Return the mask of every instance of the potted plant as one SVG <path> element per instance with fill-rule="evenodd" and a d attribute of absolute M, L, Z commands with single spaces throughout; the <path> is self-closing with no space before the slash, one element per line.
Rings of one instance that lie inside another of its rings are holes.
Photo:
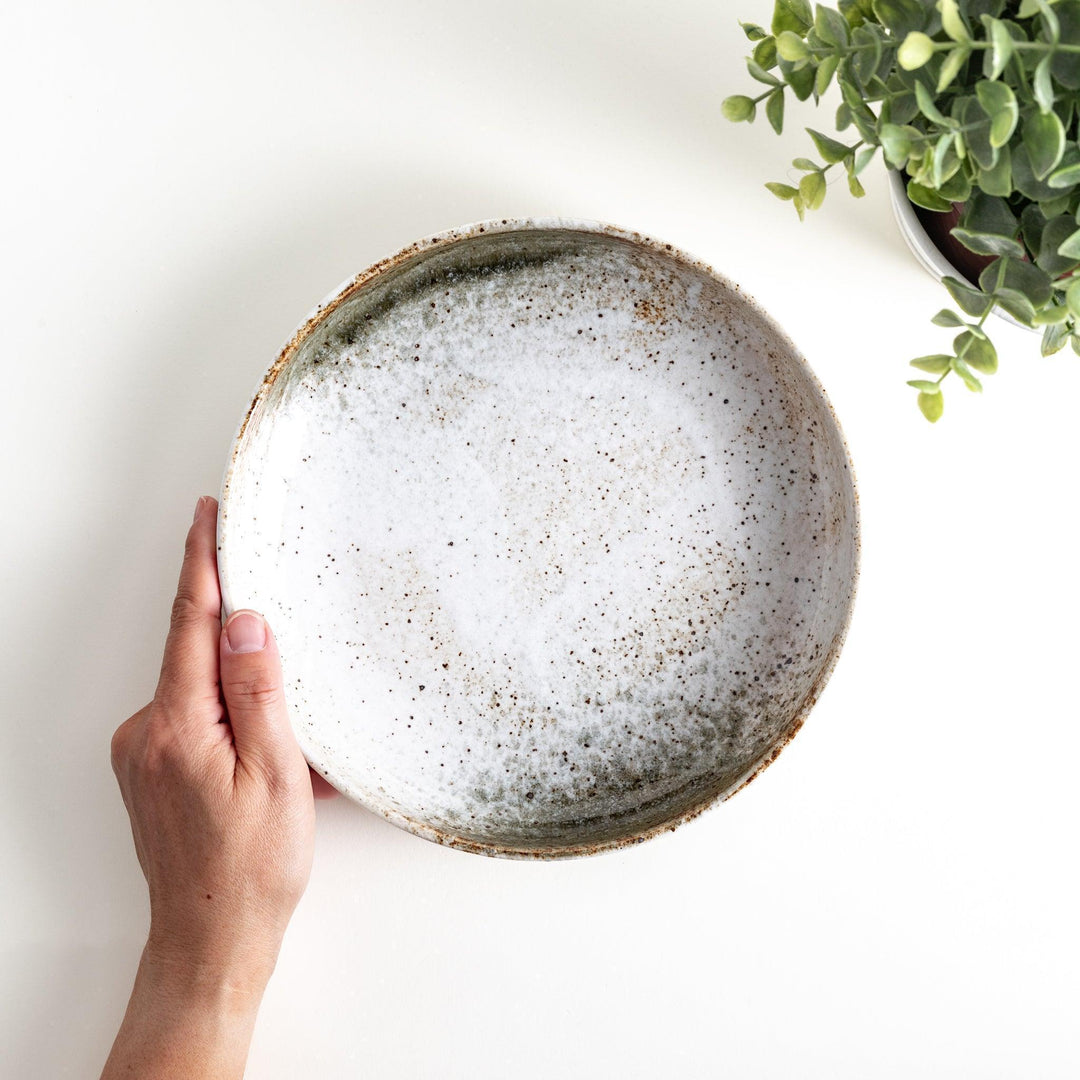
<path fill-rule="evenodd" d="M 834 83 L 841 93 L 834 124 L 840 138 L 807 128 L 820 160 L 799 156 L 792 164 L 804 174 L 798 184 L 768 183 L 769 191 L 793 204 L 800 217 L 823 204 L 827 172 L 840 165 L 854 197 L 865 194 L 859 177 L 879 148 L 920 222 L 952 268 L 942 279 L 956 305 L 934 315 L 933 322 L 956 332 L 950 350 L 910 361 L 925 377 L 910 380 L 923 416 L 934 422 L 943 414 L 942 383 L 953 373 L 972 391 L 982 391 L 979 376 L 995 372 L 998 358 L 985 326 L 992 311 L 1040 331 L 1045 356 L 1069 344 L 1080 355 L 1080 36 L 1080 0 L 845 0 L 811 9 L 806 0 L 776 0 L 770 28 L 742 23 L 754 49 L 746 64 L 762 93 L 727 97 L 722 110 L 730 121 L 753 121 L 760 107 L 777 134 L 782 132 L 788 98 L 818 102 Z"/>

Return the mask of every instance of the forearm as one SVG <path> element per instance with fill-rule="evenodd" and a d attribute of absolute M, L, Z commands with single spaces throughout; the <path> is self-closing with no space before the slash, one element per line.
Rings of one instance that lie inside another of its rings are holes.
<path fill-rule="evenodd" d="M 136 1077 L 143 1080 L 238 1080 L 243 1076 L 255 1018 L 265 984 L 263 978 L 231 978 L 217 972 L 154 960 L 144 952 L 126 1013 L 100 1080 Z"/>

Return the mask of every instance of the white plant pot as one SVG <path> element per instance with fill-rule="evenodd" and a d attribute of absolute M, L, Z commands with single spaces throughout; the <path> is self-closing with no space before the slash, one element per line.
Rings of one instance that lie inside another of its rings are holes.
<path fill-rule="evenodd" d="M 922 267 L 938 281 L 942 281 L 944 277 L 951 276 L 965 281 L 964 275 L 953 266 L 936 245 L 923 227 L 906 193 L 906 180 L 902 172 L 889 168 L 888 173 L 891 200 L 894 216 L 900 232 L 911 251 Z M 1035 328 L 1028 327 L 996 306 L 993 313 L 1005 321 L 1032 332 L 1040 332 Z"/>

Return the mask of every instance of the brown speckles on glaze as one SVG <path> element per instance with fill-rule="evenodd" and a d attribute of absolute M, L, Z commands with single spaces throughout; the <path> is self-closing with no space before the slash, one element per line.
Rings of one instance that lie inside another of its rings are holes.
<path fill-rule="evenodd" d="M 503 221 L 423 241 L 361 275 L 307 321 L 270 371 L 241 430 L 223 494 L 222 578 L 228 606 L 262 606 L 281 641 L 297 735 L 314 767 L 390 820 L 430 839 L 469 851 L 520 857 L 576 856 L 635 842 L 686 820 L 757 776 L 796 732 L 835 662 L 850 610 L 857 559 L 857 510 L 846 451 L 832 412 L 812 375 L 774 325 L 709 269 L 663 246 L 605 226 Z"/>

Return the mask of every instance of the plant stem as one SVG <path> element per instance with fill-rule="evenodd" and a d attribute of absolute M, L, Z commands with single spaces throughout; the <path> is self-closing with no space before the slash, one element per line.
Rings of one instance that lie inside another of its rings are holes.
<path fill-rule="evenodd" d="M 975 325 L 981 329 L 989 316 L 997 305 L 997 298 L 993 293 L 988 295 L 990 301 L 985 310 Z M 1006 267 L 1006 262 L 1002 257 L 995 284 L 995 293 L 1003 284 Z M 957 354 L 957 359 L 962 359 L 975 338 L 971 337 L 966 341 Z M 935 380 L 939 386 L 945 377 L 952 373 L 951 366 Z"/>
<path fill-rule="evenodd" d="M 852 156 L 858 149 L 867 144 L 865 140 L 860 139 L 858 142 L 849 147 L 849 152 Z M 818 170 L 822 175 L 837 164 L 841 164 L 844 159 L 839 161 L 829 162 Z"/>
<path fill-rule="evenodd" d="M 1080 53 L 1080 45 L 1075 45 L 1034 41 L 1026 42 L 1021 42 L 1013 40 L 1012 47 L 1018 51 L 1027 51 L 1034 50 L 1040 52 L 1065 52 Z M 991 42 L 970 40 L 966 43 L 935 43 L 935 50 L 942 46 L 951 47 L 961 44 L 965 44 L 971 49 L 985 49 L 993 47 Z"/>
<path fill-rule="evenodd" d="M 1080 45 L 1034 41 L 1014 41 L 1011 45 L 1015 51 L 1060 52 L 1080 53 Z M 859 45 L 814 47 L 807 44 L 808 53 L 813 57 L 837 55 L 843 58 L 867 49 L 874 48 L 875 43 L 867 43 Z M 971 39 L 959 42 L 951 39 L 943 42 L 933 42 L 934 51 L 948 51 L 958 47 L 965 47 L 971 50 L 985 50 L 993 47 L 993 42 Z M 897 49 L 902 42 L 887 40 L 878 43 L 882 49 Z"/>
<path fill-rule="evenodd" d="M 1080 54 L 1080 45 L 1058 44 L 1037 41 L 1021 42 L 1013 40 L 1012 47 L 1016 52 L 1031 51 L 1052 55 L 1057 52 L 1074 53 Z M 966 48 L 970 51 L 975 50 L 982 51 L 993 48 L 993 42 L 969 39 L 963 42 L 950 41 L 940 42 L 933 42 L 934 52 L 941 52 L 950 51 L 955 48 Z M 1016 61 L 1025 89 L 1027 85 L 1026 74 L 1017 57 L 1011 57 L 1010 62 Z"/>

